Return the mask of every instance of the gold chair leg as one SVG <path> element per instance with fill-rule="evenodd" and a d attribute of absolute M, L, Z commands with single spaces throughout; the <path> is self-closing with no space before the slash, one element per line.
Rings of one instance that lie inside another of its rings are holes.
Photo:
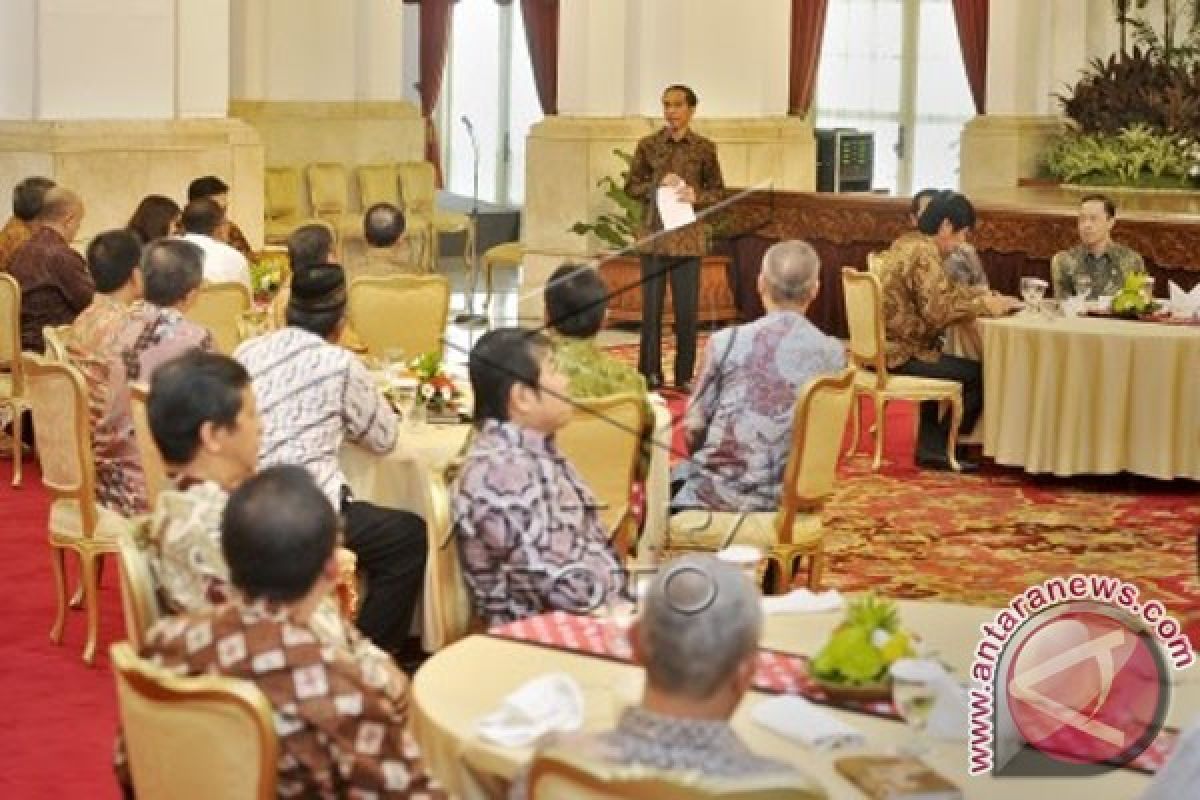
<path fill-rule="evenodd" d="M 483 306 L 485 313 L 490 310 L 493 288 L 493 274 L 494 264 L 485 257 L 482 265 L 485 277 L 485 282 L 486 292 Z"/>
<path fill-rule="evenodd" d="M 85 593 L 84 586 L 81 578 L 77 587 L 69 602 L 69 607 L 74 610 L 77 610 L 84 607 Z M 103 559 L 97 563 L 96 570 L 96 584 L 98 588 L 102 584 L 103 566 Z M 81 553 L 80 558 L 82 564 L 83 557 Z M 82 565 L 80 574 L 82 575 Z"/>
<path fill-rule="evenodd" d="M 102 556 L 90 553 L 82 556 L 82 578 L 84 590 L 84 600 L 87 619 L 87 636 L 82 658 L 90 667 L 94 662 L 98 635 L 99 621 L 99 607 L 97 581 L 97 562 Z"/>
<path fill-rule="evenodd" d="M 13 404 L 12 437 L 13 463 L 13 472 L 12 487 L 20 487 L 22 480 L 23 454 L 23 420 L 24 412 L 20 405 Z"/>
<path fill-rule="evenodd" d="M 950 397 L 951 415 L 951 423 L 947 443 L 947 459 L 952 468 L 956 471 L 962 471 L 956 456 L 956 452 L 960 426 L 963 414 L 962 400 L 960 393 Z"/>
<path fill-rule="evenodd" d="M 809 557 L 808 579 L 807 588 L 811 591 L 819 591 L 824 567 L 824 548 L 822 542 L 818 547 Z"/>
<path fill-rule="evenodd" d="M 878 394 L 875 398 L 875 425 L 874 458 L 872 467 L 873 471 L 878 471 L 882 463 L 883 447 L 885 436 L 885 425 L 886 399 Z"/>
<path fill-rule="evenodd" d="M 846 458 L 857 454 L 860 435 L 861 421 L 861 395 L 855 394 L 852 400 L 851 407 L 851 441 L 845 453 Z"/>
<path fill-rule="evenodd" d="M 54 578 L 56 598 L 56 614 L 50 635 L 50 642 L 61 645 L 65 623 L 67 598 L 66 593 L 65 568 L 65 552 L 63 548 L 51 546 L 50 552 L 53 578 Z"/>

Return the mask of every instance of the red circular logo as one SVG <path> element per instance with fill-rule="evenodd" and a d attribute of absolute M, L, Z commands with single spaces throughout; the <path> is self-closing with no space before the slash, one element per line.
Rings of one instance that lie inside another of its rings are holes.
<path fill-rule="evenodd" d="M 1161 727 L 1169 699 L 1168 677 L 1160 655 L 1154 644 L 1118 619 L 1095 611 L 1071 610 L 1040 623 L 1020 644 L 1009 666 L 1006 687 L 1011 716 L 1019 732 L 1029 744 L 1052 758 L 1070 763 L 1122 765 L 1137 757 L 1154 739 Z"/>

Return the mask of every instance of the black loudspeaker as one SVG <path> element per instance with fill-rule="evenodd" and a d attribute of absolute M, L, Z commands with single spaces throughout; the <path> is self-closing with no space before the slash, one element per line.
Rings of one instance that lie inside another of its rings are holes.
<path fill-rule="evenodd" d="M 874 150 L 874 133 L 844 128 L 831 129 L 819 129 L 815 131 L 817 145 L 816 188 L 822 192 L 866 192 L 872 189 Z"/>

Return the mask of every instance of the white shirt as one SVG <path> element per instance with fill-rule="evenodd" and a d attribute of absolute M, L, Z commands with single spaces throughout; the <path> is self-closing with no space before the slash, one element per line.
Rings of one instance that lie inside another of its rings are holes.
<path fill-rule="evenodd" d="M 200 234 L 186 233 L 181 238 L 197 245 L 204 251 L 203 277 L 208 283 L 239 282 L 246 286 L 248 290 L 253 291 L 247 260 L 242 254 L 232 247 L 210 236 Z"/>

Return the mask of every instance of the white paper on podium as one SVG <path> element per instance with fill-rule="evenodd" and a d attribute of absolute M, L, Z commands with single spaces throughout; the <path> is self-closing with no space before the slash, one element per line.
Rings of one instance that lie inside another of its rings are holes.
<path fill-rule="evenodd" d="M 678 187 L 661 186 L 657 189 L 656 202 L 663 225 L 663 230 L 673 230 L 696 221 L 693 205 L 679 200 L 677 195 Z"/>

